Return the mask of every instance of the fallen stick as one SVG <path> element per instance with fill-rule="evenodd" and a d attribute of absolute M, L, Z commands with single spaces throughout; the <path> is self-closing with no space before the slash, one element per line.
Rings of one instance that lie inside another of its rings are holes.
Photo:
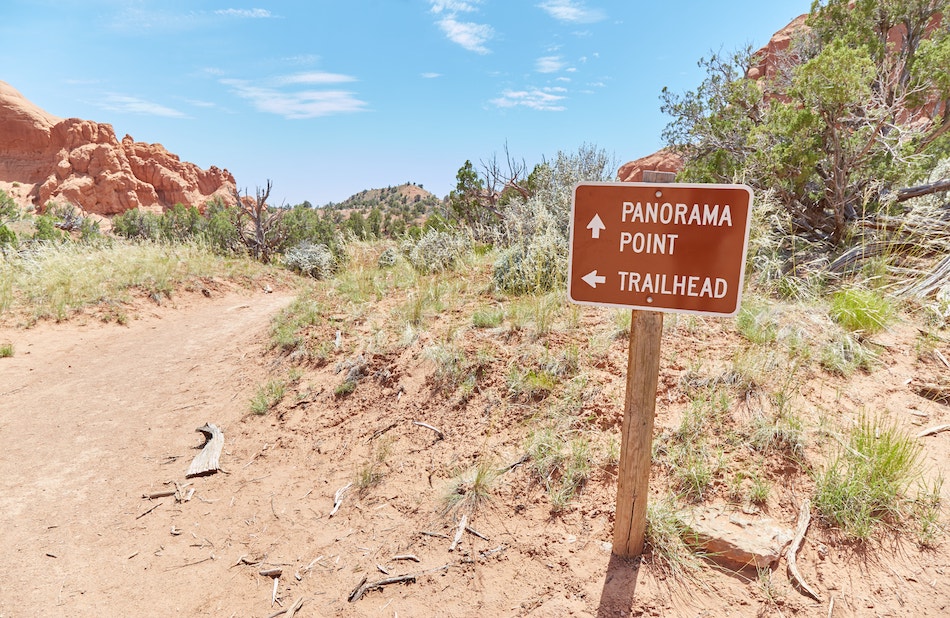
<path fill-rule="evenodd" d="M 277 593 L 279 585 L 279 576 L 273 578 L 272 601 L 272 606 L 277 603 Z"/>
<path fill-rule="evenodd" d="M 798 552 L 803 541 L 810 522 L 810 501 L 806 498 L 801 505 L 798 524 L 795 535 L 788 550 L 786 557 L 787 561 L 787 569 L 791 580 L 795 584 L 804 592 L 816 601 L 821 602 L 821 598 L 805 581 L 798 570 L 796 561 Z"/>
<path fill-rule="evenodd" d="M 408 560 L 416 562 L 420 562 L 419 558 L 413 554 L 404 554 L 393 556 L 391 560 L 395 561 L 404 560 Z"/>
<path fill-rule="evenodd" d="M 193 562 L 187 563 L 180 565 L 172 566 L 165 569 L 166 572 L 169 571 L 196 565 L 209 561 L 213 561 L 215 559 L 213 554 L 207 558 Z"/>
<path fill-rule="evenodd" d="M 196 431 L 204 434 L 206 440 L 201 451 L 193 460 L 186 474 L 186 478 L 214 473 L 219 470 L 219 459 L 224 443 L 224 437 L 223 432 L 213 424 L 207 423 L 205 425 L 196 429 Z"/>
<path fill-rule="evenodd" d="M 422 422 L 416 421 L 412 421 L 414 425 L 416 425 L 430 430 L 436 433 L 439 440 L 443 440 L 445 436 L 443 432 L 437 428 L 429 424 Z"/>
<path fill-rule="evenodd" d="M 935 349 L 934 348 L 934 353 L 937 358 L 948 368 L 946 369 L 950 369 L 950 363 L 939 350 Z"/>
<path fill-rule="evenodd" d="M 495 548 L 478 553 L 484 560 L 491 556 L 503 551 L 508 548 L 503 544 Z"/>
<path fill-rule="evenodd" d="M 267 569 L 259 571 L 259 575 L 266 577 L 279 578 L 282 574 L 282 568 L 270 568 L 272 569 Z"/>
<path fill-rule="evenodd" d="M 448 564 L 426 571 L 387 578 L 368 583 L 365 575 L 360 583 L 349 595 L 348 600 L 350 603 L 358 601 L 368 590 L 378 588 L 395 583 L 410 582 L 416 582 L 419 577 L 447 569 L 452 565 Z"/>
<path fill-rule="evenodd" d="M 177 493 L 177 489 L 166 489 L 149 493 L 143 494 L 143 499 L 157 499 L 157 498 L 174 496 Z"/>
<path fill-rule="evenodd" d="M 398 423 L 394 422 L 383 428 L 379 429 L 374 432 L 366 442 L 368 443 L 381 436 L 397 426 Z"/>
<path fill-rule="evenodd" d="M 302 606 L 304 601 L 304 597 L 300 597 L 294 604 L 291 608 L 287 610 L 286 614 L 286 618 L 292 618 L 295 614 Z"/>
<path fill-rule="evenodd" d="M 940 403 L 950 405 L 950 387 L 945 384 L 922 383 L 915 385 L 914 389 L 917 394 L 927 399 Z"/>
<path fill-rule="evenodd" d="M 336 491 L 334 497 L 334 505 L 328 517 L 332 517 L 336 513 L 340 507 L 347 491 L 354 484 L 351 482 Z"/>
<path fill-rule="evenodd" d="M 149 509 L 139 515 L 135 518 L 136 520 L 141 518 L 153 511 L 163 504 L 163 502 L 159 502 Z"/>
<path fill-rule="evenodd" d="M 929 428 L 917 434 L 917 438 L 921 438 L 936 434 L 945 431 L 950 430 L 950 424 L 943 424 L 945 425 L 940 425 Z"/>
<path fill-rule="evenodd" d="M 499 471 L 499 474 L 504 474 L 525 463 L 530 460 L 530 455 L 526 453 L 518 460 Z"/>
<path fill-rule="evenodd" d="M 489 538 L 479 532 L 468 526 L 466 526 L 465 529 L 468 532 L 486 541 L 489 541 Z"/>
<path fill-rule="evenodd" d="M 464 531 L 466 527 L 467 521 L 467 515 L 463 514 L 459 522 L 458 528 L 457 528 L 454 539 L 450 546 L 448 551 L 453 552 L 461 540 Z"/>
<path fill-rule="evenodd" d="M 420 534 L 427 536 L 438 538 L 442 538 L 446 539 L 450 538 L 449 536 L 441 533 L 432 532 L 428 531 L 420 531 Z"/>

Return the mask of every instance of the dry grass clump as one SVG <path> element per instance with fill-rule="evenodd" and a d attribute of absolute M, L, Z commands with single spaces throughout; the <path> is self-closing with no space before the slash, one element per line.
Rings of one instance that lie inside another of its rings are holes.
<path fill-rule="evenodd" d="M 0 264 L 0 310 L 29 313 L 33 319 L 51 318 L 58 321 L 66 319 L 72 313 L 98 304 L 125 303 L 138 294 L 156 297 L 170 297 L 175 290 L 192 280 L 212 277 L 229 279 L 248 285 L 256 278 L 268 271 L 266 267 L 246 259 L 223 257 L 198 244 L 114 242 L 100 244 L 54 243 L 37 244 L 8 256 Z"/>

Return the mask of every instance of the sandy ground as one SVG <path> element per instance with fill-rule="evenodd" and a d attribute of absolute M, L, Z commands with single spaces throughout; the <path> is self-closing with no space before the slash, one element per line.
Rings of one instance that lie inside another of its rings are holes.
<path fill-rule="evenodd" d="M 462 408 L 433 396 L 425 381 L 432 367 L 420 360 L 421 341 L 402 351 L 367 358 L 369 380 L 347 399 L 332 396 L 340 377 L 332 363 L 306 373 L 294 399 L 264 417 L 248 416 L 248 401 L 281 361 L 263 353 L 270 318 L 292 298 L 288 294 L 227 294 L 179 299 L 174 307 L 147 307 L 125 326 L 87 320 L 22 329 L 0 328 L 0 341 L 14 343 L 16 354 L 0 360 L 0 552 L 0 616 L 100 616 L 118 612 L 149 616 L 270 616 L 303 600 L 298 616 L 530 616 L 535 618 L 569 616 L 941 616 L 950 613 L 950 554 L 945 545 L 921 552 L 912 542 L 887 539 L 861 552 L 814 527 L 799 557 L 801 571 L 824 595 L 820 604 L 789 586 L 782 563 L 766 586 L 755 577 L 707 567 L 698 582 L 671 581 L 647 566 L 621 561 L 610 554 L 614 478 L 592 479 L 576 506 L 553 518 L 543 493 L 521 468 L 512 468 L 499 497 L 480 510 L 457 547 L 451 547 L 458 515 L 438 513 L 434 506 L 457 470 L 471 464 L 472 439 L 494 420 L 488 405 L 478 399 Z M 944 372 L 941 364 L 915 362 L 909 336 L 885 342 L 894 351 L 877 374 L 859 376 L 848 394 L 817 378 L 803 393 L 812 402 L 850 412 L 862 407 L 925 411 L 928 425 L 950 421 L 949 407 L 915 397 L 906 386 L 911 378 Z M 671 401 L 664 393 L 684 369 L 674 359 L 723 346 L 716 331 L 689 340 L 675 329 L 666 340 L 657 430 L 670 423 Z M 227 439 L 220 474 L 185 480 L 185 472 L 203 439 L 194 430 L 208 421 L 221 426 Z M 377 457 L 386 480 L 364 493 L 351 488 L 333 516 L 334 496 Z M 937 471 L 950 468 L 950 431 L 927 439 L 926 459 Z M 415 579 L 370 590 L 356 603 L 347 599 L 362 581 L 411 574 Z M 142 498 L 175 482 L 194 492 L 189 501 Z M 623 342 L 616 343 L 606 364 L 605 380 L 614 391 L 623 358 Z M 521 445 L 501 439 L 493 447 L 500 462 L 516 462 Z M 426 421 L 444 430 L 444 440 L 412 421 Z M 806 489 L 781 486 L 779 503 Z M 354 339 L 370 327 L 356 323 L 347 336 Z M 590 403 L 592 409 L 610 407 L 606 399 Z M 260 573 L 280 569 L 278 579 Z"/>
<path fill-rule="evenodd" d="M 184 481 L 184 473 L 202 437 L 193 430 L 208 421 L 231 430 L 244 414 L 255 385 L 248 376 L 261 354 L 256 345 L 274 312 L 289 300 L 287 296 L 259 294 L 252 297 L 226 296 L 182 310 L 155 310 L 124 327 L 103 323 L 44 325 L 28 330 L 7 330 L 0 339 L 13 342 L 17 354 L 0 365 L 0 442 L 5 448 L 0 464 L 0 546 L 7 558 L 0 567 L 0 616 L 84 616 L 109 614 L 121 607 L 143 615 L 191 615 L 201 604 L 202 588 L 188 569 L 167 569 L 179 560 L 210 558 L 216 548 L 194 548 L 195 529 L 172 537 L 167 526 L 161 539 L 150 526 L 158 514 L 164 518 L 181 509 L 168 501 L 143 502 L 142 492 L 162 489 L 166 480 Z M 150 520 L 138 515 L 160 503 Z M 210 523 L 200 536 L 215 534 Z"/>

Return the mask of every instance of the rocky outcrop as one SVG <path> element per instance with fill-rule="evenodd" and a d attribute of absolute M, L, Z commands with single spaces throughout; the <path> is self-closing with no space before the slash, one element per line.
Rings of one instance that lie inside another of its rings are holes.
<path fill-rule="evenodd" d="M 775 73 L 784 54 L 790 47 L 793 40 L 806 26 L 808 15 L 804 14 L 795 19 L 786 26 L 774 34 L 766 45 L 757 51 L 753 56 L 756 60 L 756 64 L 747 71 L 746 76 L 750 79 L 757 80 L 764 77 L 772 77 Z"/>
<path fill-rule="evenodd" d="M 683 168 L 683 161 L 681 157 L 668 149 L 664 149 L 655 153 L 625 164 L 618 169 L 618 180 L 622 182 L 643 182 L 643 171 L 678 172 Z"/>
<path fill-rule="evenodd" d="M 8 84 L 0 81 L 0 180 L 35 186 L 30 195 L 35 205 L 42 207 L 50 201 L 77 205 L 90 214 L 112 215 L 134 208 L 162 211 L 179 203 L 203 208 L 207 202 L 216 199 L 234 206 L 235 179 L 227 170 L 214 167 L 204 170 L 191 163 L 182 161 L 159 144 L 135 142 L 128 134 L 119 142 L 111 125 L 73 118 L 62 119 L 49 114 L 34 105 Z"/>

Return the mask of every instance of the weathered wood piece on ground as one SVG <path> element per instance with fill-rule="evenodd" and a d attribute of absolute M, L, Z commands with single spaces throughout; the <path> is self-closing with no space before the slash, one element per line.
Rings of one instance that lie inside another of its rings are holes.
<path fill-rule="evenodd" d="M 915 383 L 913 386 L 915 392 L 920 396 L 935 402 L 950 405 L 950 384 L 943 383 L 939 384 L 933 383 Z"/>
<path fill-rule="evenodd" d="M 360 583 L 349 595 L 348 600 L 350 603 L 358 601 L 367 591 L 395 583 L 408 582 L 416 582 L 419 577 L 446 570 L 453 565 L 447 564 L 440 567 L 419 572 L 377 580 L 369 583 L 364 575 Z"/>
<path fill-rule="evenodd" d="M 945 425 L 940 425 L 929 428 L 917 434 L 917 438 L 921 438 L 937 434 L 946 431 L 950 430 L 950 424 L 943 424 Z"/>
<path fill-rule="evenodd" d="M 218 471 L 220 455 L 222 451 L 224 443 L 224 436 L 222 431 L 216 426 L 207 422 L 205 425 L 195 430 L 205 435 L 206 441 L 202 448 L 201 452 L 194 458 L 186 474 L 186 478 L 210 474 Z"/>
<path fill-rule="evenodd" d="M 176 489 L 164 489 L 166 490 L 161 490 L 144 494 L 143 493 L 143 498 L 148 499 L 157 499 L 157 498 L 174 496 L 179 491 Z"/>
<path fill-rule="evenodd" d="M 821 598 L 805 581 L 798 570 L 797 565 L 797 554 L 803 541 L 810 522 L 810 501 L 805 499 L 800 508 L 799 518 L 795 535 L 788 549 L 786 556 L 787 568 L 791 581 L 796 585 L 805 593 L 816 601 L 821 602 Z"/>
<path fill-rule="evenodd" d="M 462 536 L 467 524 L 467 515 L 463 514 L 460 519 L 458 527 L 455 534 L 454 539 L 450 546 L 448 551 L 453 552 L 461 540 Z"/>
<path fill-rule="evenodd" d="M 443 432 L 437 428 L 429 424 L 423 422 L 417 421 L 412 421 L 413 424 L 430 430 L 436 433 L 439 440 L 443 440 L 445 436 Z"/>
<path fill-rule="evenodd" d="M 277 618 L 281 616 L 285 618 L 293 618 L 297 611 L 299 611 L 303 604 L 305 598 L 301 597 L 289 608 L 283 608 L 269 615 L 267 618 Z"/>
<path fill-rule="evenodd" d="M 917 197 L 928 195 L 939 192 L 950 191 L 950 179 L 944 179 L 933 183 L 900 189 L 897 193 L 896 202 L 902 202 Z"/>
<path fill-rule="evenodd" d="M 334 501 L 334 505 L 328 517 L 334 516 L 339 509 L 341 505 L 346 493 L 353 484 L 352 481 L 346 485 L 342 487 L 335 492 Z"/>

